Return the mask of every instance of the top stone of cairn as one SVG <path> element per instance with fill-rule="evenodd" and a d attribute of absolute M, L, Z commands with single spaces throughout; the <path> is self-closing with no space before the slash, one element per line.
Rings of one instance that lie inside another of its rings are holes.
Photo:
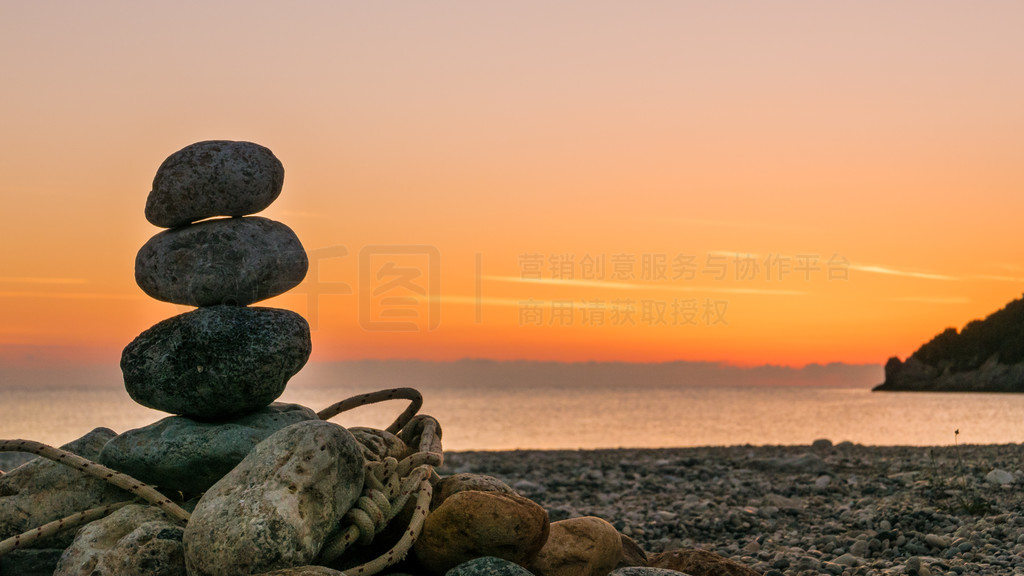
<path fill-rule="evenodd" d="M 159 227 L 172 228 L 215 216 L 243 216 L 259 212 L 271 204 L 279 195 L 283 185 L 284 167 L 269 149 L 252 142 L 216 140 L 195 143 L 176 152 L 167 158 L 158 169 L 146 203 L 145 214 L 148 221 Z"/>

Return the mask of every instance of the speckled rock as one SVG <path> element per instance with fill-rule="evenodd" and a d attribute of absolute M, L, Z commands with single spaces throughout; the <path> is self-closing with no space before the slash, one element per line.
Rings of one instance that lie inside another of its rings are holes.
<path fill-rule="evenodd" d="M 145 505 L 129 505 L 102 519 L 90 523 L 78 531 L 74 541 L 64 552 L 53 576 L 78 576 L 85 575 L 108 576 L 186 576 L 182 543 L 182 528 L 157 508 Z"/>
<path fill-rule="evenodd" d="M 484 492 L 490 492 L 511 495 L 519 494 L 506 483 L 494 477 L 481 474 L 469 473 L 459 473 L 449 476 L 443 477 L 434 487 L 431 505 L 432 510 L 436 508 L 447 498 L 457 493 L 470 490 Z"/>
<path fill-rule="evenodd" d="M 254 446 L 278 430 L 297 422 L 318 419 L 311 409 L 295 404 L 274 403 L 267 407 L 233 420 L 217 423 L 203 422 L 180 416 L 168 417 L 146 427 L 128 431 L 116 437 L 105 445 L 99 456 L 100 463 L 125 473 L 144 482 L 168 489 L 193 494 L 205 491 L 244 459 Z"/>
<path fill-rule="evenodd" d="M 259 217 L 210 220 L 162 232 L 152 237 L 138 252 L 135 261 L 135 280 L 145 293 L 158 300 L 192 306 L 209 306 L 223 304 L 244 306 L 281 294 L 298 285 L 304 278 L 308 268 L 307 256 L 298 238 L 289 227 L 279 222 Z"/>
<path fill-rule="evenodd" d="M 320 420 L 296 423 L 276 432 L 255 447 L 242 462 L 207 491 L 196 506 L 184 534 L 185 555 L 190 576 L 243 576 L 278 569 L 309 565 L 319 553 L 329 534 L 360 495 L 364 477 L 364 461 L 357 443 L 351 433 L 336 424 Z"/>
<path fill-rule="evenodd" d="M 532 576 L 532 573 L 528 571 L 524 568 L 510 561 L 499 558 L 488 556 L 471 560 L 460 564 L 447 572 L 445 576 Z"/>
<path fill-rule="evenodd" d="M 549 526 L 547 512 L 536 503 L 518 495 L 475 491 L 462 491 L 449 496 L 426 518 L 422 533 L 414 546 L 416 557 L 428 571 L 439 575 L 468 560 L 485 556 L 493 556 L 524 565 L 532 561 L 548 538 Z"/>
<path fill-rule="evenodd" d="M 648 565 L 652 567 L 663 568 L 686 573 L 692 576 L 761 576 L 756 571 L 738 562 L 706 550 L 693 549 L 691 550 L 674 550 L 652 555 L 648 558 Z"/>
<path fill-rule="evenodd" d="M 623 556 L 621 538 L 614 526 L 600 518 L 590 516 L 563 520 L 551 524 L 548 539 L 531 565 L 531 571 L 539 576 L 605 576 L 615 568 Z"/>
<path fill-rule="evenodd" d="M 47 523 L 88 509 L 129 499 L 129 494 L 100 479 L 87 475 L 70 467 L 42 458 L 36 458 L 0 477 L 0 540 L 14 536 Z M 97 428 L 80 438 L 61 447 L 63 449 L 94 461 L 104 444 L 116 435 L 111 429 Z M 64 533 L 55 538 L 42 543 L 43 547 L 66 547 L 73 537 L 73 533 Z"/>
<path fill-rule="evenodd" d="M 125 348 L 120 361 L 126 388 L 133 401 L 150 408 L 200 419 L 225 420 L 257 410 L 272 403 L 283 391 L 287 382 L 306 362 L 311 351 L 310 331 L 305 319 L 291 311 L 271 308 L 216 306 L 181 314 L 160 322 L 142 333 Z"/>
<path fill-rule="evenodd" d="M 145 207 L 146 218 L 154 225 L 169 228 L 215 216 L 241 216 L 258 212 L 270 205 L 281 193 L 284 177 L 284 167 L 269 149 L 251 142 L 218 140 L 200 142 L 187 146 L 168 157 L 157 170 Z"/>

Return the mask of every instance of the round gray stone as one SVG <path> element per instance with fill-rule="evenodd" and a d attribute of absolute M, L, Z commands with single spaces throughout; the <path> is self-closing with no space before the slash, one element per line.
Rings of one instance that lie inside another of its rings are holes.
<path fill-rule="evenodd" d="M 356 440 L 347 430 L 333 423 L 319 420 L 296 423 L 276 432 L 255 447 L 242 462 L 207 491 L 196 505 L 184 533 L 186 565 L 190 576 L 239 576 L 310 564 L 317 556 L 328 537 L 361 494 L 364 478 L 364 460 Z"/>
<path fill-rule="evenodd" d="M 445 576 L 532 576 L 530 572 L 524 568 L 510 561 L 490 556 L 485 556 L 468 561 L 458 565 L 448 571 Z"/>
<path fill-rule="evenodd" d="M 99 457 L 100 463 L 125 473 L 144 482 L 163 488 L 193 494 L 204 492 L 243 460 L 253 447 L 276 431 L 297 422 L 317 419 L 317 414 L 310 409 L 296 404 L 274 403 L 255 412 L 230 421 L 215 423 L 198 421 L 182 416 L 172 416 L 145 427 L 128 431 L 110 440 L 103 448 Z"/>
<path fill-rule="evenodd" d="M 155 299 L 184 305 L 203 306 L 223 304 L 246 305 L 284 293 L 302 282 L 308 268 L 308 258 L 298 238 L 290 228 L 278 222 L 259 217 L 211 220 L 162 232 L 152 237 L 138 252 L 135 263 L 136 282 L 144 292 Z"/>
<path fill-rule="evenodd" d="M 226 420 L 252 412 L 270 404 L 283 392 L 288 381 L 307 361 L 311 351 L 310 331 L 307 322 L 298 314 L 284 309 L 249 307 L 213 306 L 174 316 L 155 325 L 138 336 L 122 351 L 121 366 L 126 388 L 133 401 L 154 409 L 204 420 Z"/>
<path fill-rule="evenodd" d="M 284 167 L 270 150 L 255 143 L 219 140 L 199 142 L 188 146 L 169 156 L 158 169 L 146 203 L 145 214 L 148 221 L 157 226 L 171 228 L 214 216 L 241 216 L 259 212 L 271 204 L 281 192 L 284 178 Z"/>

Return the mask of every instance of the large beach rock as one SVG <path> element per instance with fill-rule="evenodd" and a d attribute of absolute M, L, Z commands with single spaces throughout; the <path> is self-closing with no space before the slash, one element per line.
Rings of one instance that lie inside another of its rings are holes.
<path fill-rule="evenodd" d="M 296 404 L 273 403 L 269 406 L 236 419 L 219 423 L 203 422 L 180 416 L 168 417 L 146 427 L 128 431 L 116 437 L 105 445 L 99 457 L 101 463 L 150 484 L 190 494 L 204 492 L 245 458 L 252 448 L 278 430 L 297 422 L 317 419 L 317 414 L 310 409 Z"/>
<path fill-rule="evenodd" d="M 498 478 L 481 474 L 469 473 L 459 473 L 444 477 L 435 484 L 431 504 L 431 510 L 435 509 L 449 497 L 459 492 L 468 491 L 490 492 L 511 495 L 519 495 L 516 491 Z"/>
<path fill-rule="evenodd" d="M 531 571 L 539 576 L 605 576 L 615 568 L 623 557 L 622 540 L 616 528 L 603 519 L 591 516 L 564 520 L 552 523 L 548 539 L 533 562 Z"/>
<path fill-rule="evenodd" d="M 425 520 L 422 533 L 414 546 L 416 557 L 430 572 L 439 575 L 466 561 L 483 556 L 493 556 L 524 565 L 532 561 L 548 538 L 549 526 L 547 512 L 536 503 L 518 495 L 468 490 L 456 493 L 445 499 Z"/>
<path fill-rule="evenodd" d="M 43 458 L 36 458 L 0 477 L 0 540 L 12 537 L 45 524 L 88 509 L 131 499 L 130 494 L 100 479 L 83 473 L 71 467 Z M 96 428 L 81 438 L 60 447 L 90 460 L 96 460 L 104 444 L 116 435 L 108 428 Z M 74 535 L 66 532 L 40 544 L 45 547 L 67 547 Z"/>
<path fill-rule="evenodd" d="M 651 555 L 648 560 L 649 567 L 668 569 L 689 574 L 693 576 L 760 576 L 758 572 L 745 565 L 707 550 L 693 549 L 673 550 Z"/>
<path fill-rule="evenodd" d="M 319 553 L 327 538 L 362 492 L 364 477 L 364 461 L 356 441 L 346 429 L 332 423 L 320 420 L 297 423 L 278 431 L 256 446 L 242 462 L 207 491 L 195 508 L 184 534 L 185 555 L 190 576 L 240 576 L 310 564 Z"/>
<path fill-rule="evenodd" d="M 282 393 L 288 381 L 306 362 L 311 351 L 310 331 L 307 322 L 295 312 L 273 308 L 214 306 L 178 315 L 158 323 L 141 334 L 126 347 L 122 355 L 121 366 L 127 390 L 132 399 L 143 406 L 199 419 L 224 420 L 251 412 L 270 404 Z"/>
<path fill-rule="evenodd" d="M 215 216 L 241 216 L 258 212 L 270 205 L 279 195 L 283 185 L 284 167 L 269 149 L 253 143 L 220 140 L 199 142 L 188 146 L 169 156 L 158 169 L 145 208 L 145 216 L 153 225 L 169 228 Z"/>
<path fill-rule="evenodd" d="M 90 523 L 78 531 L 74 541 L 65 551 L 53 576 L 77 576 L 86 575 L 109 576 L 186 576 L 182 540 L 183 529 L 157 508 L 144 505 L 129 505 L 102 519 Z"/>
<path fill-rule="evenodd" d="M 281 294 L 299 284 L 304 278 L 308 268 L 307 256 L 298 238 L 289 227 L 281 223 L 261 217 L 249 217 L 211 220 L 162 232 L 152 237 L 138 252 L 135 261 L 135 279 L 142 290 L 155 299 L 184 305 L 203 306 L 226 304 L 243 306 Z"/>

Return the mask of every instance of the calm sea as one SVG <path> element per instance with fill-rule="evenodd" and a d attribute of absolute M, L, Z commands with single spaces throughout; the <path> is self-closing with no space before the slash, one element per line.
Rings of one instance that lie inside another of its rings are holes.
<path fill-rule="evenodd" d="M 422 412 L 436 417 L 442 425 L 446 450 L 565 449 L 631 447 L 678 447 L 712 445 L 741 445 L 807 444 L 819 438 L 873 445 L 951 445 L 958 429 L 960 443 L 1015 443 L 1024 441 L 1024 395 L 990 394 L 873 393 L 862 387 L 630 385 L 567 383 L 563 385 L 477 385 L 430 383 L 419 387 L 426 398 Z M 121 385 L 79 387 L 54 385 L 36 386 L 9 383 L 0 388 L 0 439 L 25 438 L 59 445 L 102 425 L 119 432 L 146 425 L 167 415 L 134 405 Z M 317 410 L 352 395 L 378 389 L 296 378 L 280 400 L 300 403 Z M 404 407 L 405 401 L 366 407 L 332 419 L 341 425 L 385 427 Z"/>

